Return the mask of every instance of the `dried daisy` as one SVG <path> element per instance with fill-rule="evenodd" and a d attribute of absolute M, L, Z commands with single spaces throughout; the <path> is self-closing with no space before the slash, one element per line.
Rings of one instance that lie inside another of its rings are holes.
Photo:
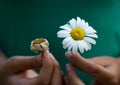
<path fill-rule="evenodd" d="M 38 38 L 36 39 L 31 42 L 30 49 L 35 52 L 44 51 L 49 49 L 49 44 L 47 40 L 47 39 L 42 38 Z"/>

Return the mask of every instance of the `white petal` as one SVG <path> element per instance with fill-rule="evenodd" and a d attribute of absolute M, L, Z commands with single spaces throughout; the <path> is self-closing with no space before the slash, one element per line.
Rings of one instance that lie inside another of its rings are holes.
<path fill-rule="evenodd" d="M 86 22 L 86 26 L 89 26 L 88 22 Z"/>
<path fill-rule="evenodd" d="M 94 34 L 87 34 L 86 32 L 86 36 L 93 37 L 94 38 L 98 38 L 97 34 L 92 33 Z"/>
<path fill-rule="evenodd" d="M 78 48 L 77 43 L 78 42 L 74 41 L 72 51 L 74 53 L 76 53 Z"/>
<path fill-rule="evenodd" d="M 81 21 L 80 17 L 77 17 L 77 27 L 80 27 L 80 23 Z"/>
<path fill-rule="evenodd" d="M 66 37 L 62 42 L 63 45 L 68 43 L 71 39 L 71 37 Z"/>
<path fill-rule="evenodd" d="M 85 23 L 81 26 L 82 28 L 81 29 L 85 30 L 89 28 L 89 26 L 87 22 Z"/>
<path fill-rule="evenodd" d="M 65 34 L 69 34 L 70 32 L 65 30 L 61 30 L 57 32 L 58 35 Z"/>
<path fill-rule="evenodd" d="M 85 24 L 85 20 L 83 19 L 81 20 L 82 24 Z"/>
<path fill-rule="evenodd" d="M 80 52 L 83 53 L 84 52 L 84 48 L 80 40 L 79 42 L 77 42 Z"/>
<path fill-rule="evenodd" d="M 95 31 L 90 25 L 89 28 L 88 26 L 86 30 L 85 28 L 85 33 L 96 33 L 96 29 Z"/>
<path fill-rule="evenodd" d="M 81 43 L 86 51 L 90 50 L 89 49 L 89 48 L 87 44 L 83 39 L 81 42 Z"/>
<path fill-rule="evenodd" d="M 76 21 L 77 20 L 73 19 L 69 21 L 71 27 L 74 28 L 76 27 Z"/>
<path fill-rule="evenodd" d="M 84 40 L 90 43 L 95 44 L 96 44 L 96 41 L 93 39 L 89 37 L 85 37 Z"/>
<path fill-rule="evenodd" d="M 73 47 L 74 43 L 74 42 L 73 38 L 71 41 L 71 43 L 68 47 L 69 52 Z"/>
<path fill-rule="evenodd" d="M 65 25 L 59 27 L 61 28 L 68 31 L 71 31 L 71 26 L 69 24 L 65 24 Z"/>
<path fill-rule="evenodd" d="M 89 26 L 89 29 L 93 31 L 95 34 L 96 32 L 96 31 L 93 27 Z"/>
<path fill-rule="evenodd" d="M 73 48 L 73 44 L 72 42 L 70 46 L 69 44 L 68 51 L 69 51 Z"/>
<path fill-rule="evenodd" d="M 70 34 L 58 34 L 57 37 L 61 38 L 70 37 Z"/>
<path fill-rule="evenodd" d="M 86 29 L 86 24 L 84 20 L 82 18 L 80 25 L 81 30 L 82 29 Z"/>
<path fill-rule="evenodd" d="M 91 44 L 87 42 L 86 41 L 87 46 L 88 44 L 89 50 L 91 50 Z"/>
<path fill-rule="evenodd" d="M 73 41 L 71 39 L 68 43 L 64 44 L 63 45 L 64 50 L 65 49 L 69 47 L 69 46 L 73 44 Z"/>

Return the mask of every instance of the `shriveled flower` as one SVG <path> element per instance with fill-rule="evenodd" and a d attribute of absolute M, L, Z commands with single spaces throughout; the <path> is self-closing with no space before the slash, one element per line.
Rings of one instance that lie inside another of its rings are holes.
<path fill-rule="evenodd" d="M 47 40 L 47 39 L 42 38 L 38 38 L 36 39 L 31 42 L 30 49 L 35 52 L 44 51 L 49 49 L 49 44 Z"/>
<path fill-rule="evenodd" d="M 77 52 L 79 48 L 79 50 L 82 54 L 83 53 L 85 49 L 87 51 L 91 49 L 91 44 L 96 44 L 96 41 L 92 38 L 98 38 L 97 34 L 94 34 L 97 32 L 90 26 L 89 25 L 89 24 L 82 19 L 78 17 L 77 18 L 77 19 L 72 18 L 74 19 L 72 19 L 66 24 L 62 26 L 59 27 L 63 30 L 61 30 L 57 32 L 57 36 L 60 38 L 65 38 L 62 43 L 63 44 L 63 48 L 65 49 L 67 48 L 68 50 L 72 50 L 73 53 Z"/>

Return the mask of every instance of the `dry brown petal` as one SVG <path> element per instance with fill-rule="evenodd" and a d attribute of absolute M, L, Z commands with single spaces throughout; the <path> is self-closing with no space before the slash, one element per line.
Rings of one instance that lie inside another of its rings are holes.
<path fill-rule="evenodd" d="M 43 51 L 48 50 L 49 50 L 49 41 L 48 43 L 47 39 L 42 38 L 38 38 L 36 39 L 31 42 L 30 49 L 35 52 Z"/>

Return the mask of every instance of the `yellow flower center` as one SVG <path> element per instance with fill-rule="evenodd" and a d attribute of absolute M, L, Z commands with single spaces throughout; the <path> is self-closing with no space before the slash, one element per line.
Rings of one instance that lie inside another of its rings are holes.
<path fill-rule="evenodd" d="M 80 28 L 73 28 L 71 32 L 71 35 L 74 40 L 82 40 L 84 38 L 85 34 L 84 30 L 83 30 Z"/>
<path fill-rule="evenodd" d="M 37 39 L 33 41 L 33 45 L 38 44 L 45 42 L 45 39 L 44 38 L 41 38 Z"/>

